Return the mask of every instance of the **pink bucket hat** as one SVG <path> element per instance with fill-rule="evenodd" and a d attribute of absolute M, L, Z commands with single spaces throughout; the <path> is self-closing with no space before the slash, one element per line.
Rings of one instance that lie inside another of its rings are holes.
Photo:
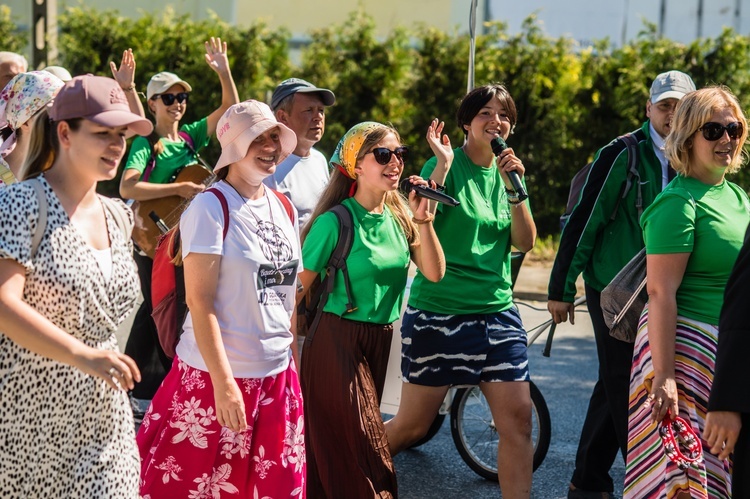
<path fill-rule="evenodd" d="M 281 152 L 278 162 L 282 161 L 295 149 L 297 142 L 295 133 L 286 126 L 278 122 L 267 104 L 253 100 L 249 100 L 231 106 L 218 121 L 217 128 L 217 136 L 222 147 L 222 153 L 214 168 L 215 172 L 228 165 L 237 162 L 245 157 L 250 145 L 256 138 L 274 127 L 278 127 L 280 134 Z"/>
<path fill-rule="evenodd" d="M 13 133 L 0 147 L 0 151 L 11 151 L 16 141 L 15 131 L 52 101 L 64 83 L 57 77 L 45 71 L 30 71 L 32 72 L 21 73 L 15 76 L 0 93 L 0 128 L 9 126 Z"/>
<path fill-rule="evenodd" d="M 54 101 L 49 113 L 51 120 L 56 121 L 78 118 L 84 118 L 103 126 L 112 127 L 127 126 L 129 130 L 139 135 L 146 136 L 152 132 L 153 126 L 149 120 L 131 112 L 125 94 L 116 81 L 112 78 L 90 75 L 74 77 L 62 87 Z"/>

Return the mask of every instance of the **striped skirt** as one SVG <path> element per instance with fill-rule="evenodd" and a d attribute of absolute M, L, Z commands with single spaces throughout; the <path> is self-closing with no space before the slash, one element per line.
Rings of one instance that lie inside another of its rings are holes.
<path fill-rule="evenodd" d="M 635 343 L 630 385 L 628 433 L 628 448 L 624 494 L 624 498 L 673 498 L 682 492 L 693 498 L 731 498 L 731 461 L 721 461 L 709 452 L 706 442 L 702 440 L 704 451 L 702 462 L 693 464 L 684 471 L 666 457 L 658 431 L 658 425 L 650 421 L 650 407 L 644 407 L 654 375 L 647 329 L 648 307 L 641 317 Z M 678 316 L 677 321 L 675 353 L 675 374 L 678 391 L 679 416 L 689 422 L 698 435 L 703 435 L 708 399 L 713 378 L 718 331 L 716 326 Z"/>

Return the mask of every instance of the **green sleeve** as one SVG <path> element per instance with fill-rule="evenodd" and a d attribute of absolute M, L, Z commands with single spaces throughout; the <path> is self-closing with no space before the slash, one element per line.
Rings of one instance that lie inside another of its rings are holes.
<path fill-rule="evenodd" d="M 627 177 L 628 165 L 628 149 L 616 141 L 617 146 L 611 144 L 599 150 L 596 155 L 581 193 L 579 202 L 574 209 L 562 233 L 560 244 L 551 275 L 549 286 L 549 299 L 573 303 L 577 292 L 576 281 L 592 259 L 593 252 L 619 200 L 621 189 Z M 622 208 L 628 209 L 624 200 Z"/>
<path fill-rule="evenodd" d="M 696 210 L 690 194 L 680 189 L 672 189 L 660 196 L 649 208 L 643 217 L 642 224 L 647 254 L 663 254 L 692 252 L 694 243 Z"/>
<path fill-rule="evenodd" d="M 315 219 L 307 236 L 303 244 L 302 251 L 302 259 L 305 270 L 309 270 L 318 273 L 324 270 L 333 252 L 338 241 L 339 233 L 338 221 L 336 215 L 331 212 L 326 212 Z"/>
<path fill-rule="evenodd" d="M 134 169 L 143 174 L 146 167 L 151 156 L 151 147 L 148 141 L 148 139 L 142 136 L 137 136 L 132 143 L 126 164 L 124 169 Z"/>
<path fill-rule="evenodd" d="M 208 145 L 210 138 L 207 131 L 207 117 L 193 123 L 184 125 L 181 127 L 181 131 L 187 132 L 193 140 L 194 146 L 196 151 L 199 151 Z"/>

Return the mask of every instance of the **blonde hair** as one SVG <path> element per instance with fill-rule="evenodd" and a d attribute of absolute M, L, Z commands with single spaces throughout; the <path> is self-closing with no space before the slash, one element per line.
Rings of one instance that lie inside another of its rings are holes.
<path fill-rule="evenodd" d="M 343 174 L 338 168 L 334 168 L 329 182 L 307 223 L 303 228 L 301 235 L 301 242 L 305 240 L 315 219 L 349 197 L 352 186 L 356 181 Z M 413 247 L 419 245 L 419 231 L 414 223 L 406 199 L 395 189 L 386 193 L 385 198 L 385 204 L 389 209 L 403 231 L 409 245 Z M 357 156 L 357 165 L 369 151 L 388 135 L 393 133 L 400 144 L 401 138 L 397 131 L 389 126 L 381 124 L 367 135 Z"/>
<path fill-rule="evenodd" d="M 692 147 L 695 135 L 704 124 L 708 122 L 715 111 L 730 108 L 744 129 L 737 148 L 740 154 L 736 154 L 727 170 L 727 173 L 736 173 L 747 158 L 743 148 L 748 136 L 748 127 L 747 120 L 738 101 L 729 88 L 725 86 L 710 86 L 705 88 L 689 93 L 679 101 L 671 123 L 671 131 L 665 142 L 665 154 L 671 165 L 678 173 L 688 176 L 691 172 Z"/>

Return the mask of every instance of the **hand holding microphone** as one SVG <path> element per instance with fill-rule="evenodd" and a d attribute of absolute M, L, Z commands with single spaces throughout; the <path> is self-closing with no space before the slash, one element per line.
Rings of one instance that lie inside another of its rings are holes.
<path fill-rule="evenodd" d="M 460 204 L 458 200 L 426 185 L 413 184 L 409 178 L 401 180 L 399 188 L 407 197 L 411 191 L 414 190 L 418 196 L 443 203 L 449 206 L 457 206 Z"/>
<path fill-rule="evenodd" d="M 527 199 L 528 195 L 524 187 L 519 174 L 516 170 L 511 170 L 506 173 L 518 196 L 519 201 L 523 201 Z M 499 158 L 501 154 L 507 147 L 507 145 L 503 138 L 498 136 L 491 141 L 491 147 L 494 155 Z"/>

